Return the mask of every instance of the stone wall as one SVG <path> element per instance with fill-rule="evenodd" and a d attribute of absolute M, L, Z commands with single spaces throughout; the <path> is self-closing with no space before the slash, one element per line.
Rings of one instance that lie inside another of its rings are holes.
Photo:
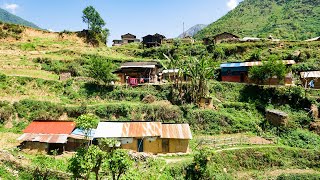
<path fill-rule="evenodd" d="M 266 110 L 266 118 L 272 125 L 277 126 L 286 126 L 288 123 L 288 114 L 285 113 L 281 111 L 277 110 Z"/>

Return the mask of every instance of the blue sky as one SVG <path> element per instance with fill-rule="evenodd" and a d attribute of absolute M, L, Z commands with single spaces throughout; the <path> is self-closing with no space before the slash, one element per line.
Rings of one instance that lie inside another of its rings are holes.
<path fill-rule="evenodd" d="M 68 30 L 75 31 L 84 29 L 86 26 L 82 21 L 82 11 L 86 6 L 91 5 L 96 8 L 107 23 L 106 27 L 110 29 L 111 34 L 108 40 L 119 39 L 121 35 L 129 32 L 135 34 L 139 38 L 148 34 L 160 33 L 169 38 L 176 37 L 183 32 L 183 21 L 187 29 L 197 24 L 210 24 L 225 14 L 236 6 L 240 0 L 0 0 L 0 7 L 5 9 L 19 16 L 36 24 L 42 28 L 57 31 Z"/>

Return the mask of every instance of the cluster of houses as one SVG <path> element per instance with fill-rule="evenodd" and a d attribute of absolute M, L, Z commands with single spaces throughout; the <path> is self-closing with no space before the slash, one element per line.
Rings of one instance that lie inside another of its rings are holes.
<path fill-rule="evenodd" d="M 136 86 L 142 84 L 148 83 L 154 84 L 177 80 L 177 75 L 180 69 L 168 69 L 162 70 L 160 64 L 156 62 L 128 62 L 121 65 L 120 69 L 114 72 L 120 78 L 119 84 L 128 84 L 131 86 Z M 221 74 L 221 80 L 228 82 L 252 83 L 249 77 L 249 71 L 252 66 L 261 66 L 262 62 L 258 61 L 256 62 L 228 63 L 224 63 L 220 65 Z M 280 41 L 279 39 L 275 39 L 271 36 L 265 39 L 260 38 L 248 37 L 241 38 L 238 36 L 227 32 L 203 39 L 203 43 L 207 45 L 212 44 L 218 44 L 224 42 L 253 42 L 265 40 L 274 41 Z M 143 46 L 149 48 L 159 46 L 165 42 L 171 42 L 172 40 L 168 39 L 164 36 L 159 34 L 149 35 L 142 38 L 142 42 Z M 320 71 L 316 72 L 301 72 L 300 76 L 302 84 L 307 84 L 311 81 L 315 84 L 315 88 L 320 87 L 320 81 L 318 86 L 317 80 L 320 76 Z M 129 33 L 122 36 L 122 40 L 114 40 L 114 46 L 116 46 L 136 42 L 140 42 L 135 36 Z M 292 71 L 286 75 L 284 82 L 285 85 L 290 85 L 294 84 Z M 294 60 L 284 60 L 283 62 L 288 68 L 296 63 Z M 276 85 L 280 82 L 275 78 L 268 79 L 268 84 Z M 189 44 L 195 41 L 190 37 L 185 37 L 184 40 L 188 40 Z M 307 41 L 319 41 L 320 37 L 306 40 Z M 188 78 L 184 76 L 183 80 L 187 80 Z"/>
<path fill-rule="evenodd" d="M 38 152 L 44 152 L 51 153 L 56 150 L 59 154 L 65 151 L 71 152 L 83 147 L 91 141 L 95 144 L 99 144 L 99 141 L 103 138 L 111 138 L 119 141 L 119 148 L 127 149 L 138 152 L 143 152 L 155 154 L 178 153 L 189 153 L 189 142 L 192 138 L 191 130 L 188 124 L 169 124 L 158 122 L 99 122 L 97 129 L 93 129 L 86 133 L 82 130 L 76 127 L 75 122 L 67 121 L 33 121 L 23 132 L 25 133 L 17 139 L 21 142 L 20 149 L 34 150 Z"/>
<path fill-rule="evenodd" d="M 188 81 L 188 76 L 185 75 L 182 79 L 178 75 L 180 69 L 162 69 L 161 63 L 155 62 L 127 62 L 122 64 L 118 70 L 114 72 L 119 78 L 119 81 L 115 84 L 125 84 L 133 87 L 136 86 L 146 84 L 160 84 L 168 82 L 173 82 L 177 80 L 181 81 Z M 263 62 L 259 61 L 254 61 L 250 62 L 244 62 L 222 63 L 220 66 L 220 80 L 224 82 L 249 83 L 247 84 L 254 83 L 250 78 L 249 75 L 250 68 L 254 66 L 261 66 Z M 300 81 L 303 86 L 308 86 L 311 81 L 313 82 L 314 86 L 313 88 L 320 88 L 320 81 L 318 82 L 319 77 L 320 79 L 320 71 L 309 71 L 307 72 L 300 72 Z M 295 85 L 293 74 L 291 71 L 286 74 L 284 81 L 279 81 L 276 77 L 268 79 L 266 82 L 270 85 L 277 85 L 281 84 L 286 85 Z M 282 62 L 286 65 L 289 70 L 292 65 L 297 63 L 293 60 L 283 60 Z"/>
<path fill-rule="evenodd" d="M 168 39 L 163 35 L 157 33 L 153 35 L 150 35 L 150 34 L 143 37 L 142 38 L 142 44 L 144 48 L 148 48 L 161 46 L 162 44 L 167 43 L 169 44 L 174 42 L 174 39 Z M 120 46 L 132 43 L 139 43 L 141 39 L 137 39 L 136 36 L 130 33 L 128 33 L 121 36 L 121 40 L 113 40 L 113 45 L 111 46 Z M 186 36 L 180 40 L 183 43 L 194 43 L 195 41 L 192 37 L 188 36 Z"/>

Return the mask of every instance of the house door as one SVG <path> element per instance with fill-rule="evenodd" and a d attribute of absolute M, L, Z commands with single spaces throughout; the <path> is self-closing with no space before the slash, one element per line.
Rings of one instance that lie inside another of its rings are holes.
<path fill-rule="evenodd" d="M 163 153 L 169 153 L 169 139 L 163 139 L 162 142 L 162 149 Z"/>
<path fill-rule="evenodd" d="M 241 72 L 243 73 L 240 73 L 240 82 L 245 82 L 245 73 Z"/>
<path fill-rule="evenodd" d="M 137 143 L 138 151 L 139 152 L 144 152 L 143 143 L 143 139 L 138 139 Z"/>
<path fill-rule="evenodd" d="M 64 150 L 64 144 L 58 144 L 50 143 L 48 147 L 48 154 L 53 154 L 54 152 L 55 150 L 57 154 L 62 154 Z"/>

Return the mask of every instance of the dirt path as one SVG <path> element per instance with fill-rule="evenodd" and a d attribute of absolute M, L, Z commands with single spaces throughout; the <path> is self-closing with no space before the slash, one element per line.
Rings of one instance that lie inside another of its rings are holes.
<path fill-rule="evenodd" d="M 260 146 L 256 146 L 240 147 L 235 147 L 223 149 L 216 150 L 216 152 L 229 151 L 237 150 L 246 149 L 251 149 L 264 148 L 269 147 L 271 148 L 280 147 L 276 145 L 262 145 Z"/>

